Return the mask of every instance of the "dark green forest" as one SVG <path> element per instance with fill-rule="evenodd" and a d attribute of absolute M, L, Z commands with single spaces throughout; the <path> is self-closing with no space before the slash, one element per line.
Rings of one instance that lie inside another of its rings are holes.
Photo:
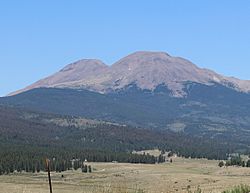
<path fill-rule="evenodd" d="M 184 89 L 187 94 L 185 97 L 181 98 L 172 97 L 171 92 L 166 86 L 160 85 L 153 91 L 140 89 L 134 85 L 128 85 L 126 88 L 105 94 L 102 94 L 85 90 L 49 88 L 40 88 L 31 90 L 14 96 L 8 97 L 0 98 L 0 103 L 16 106 L 42 112 L 84 117 L 90 119 L 95 119 L 129 125 L 136 127 L 147 128 L 157 130 L 163 130 L 182 131 L 186 134 L 193 136 L 224 140 L 230 143 L 236 143 L 249 146 L 249 137 L 250 111 L 250 94 L 235 91 L 235 89 L 214 83 L 213 85 L 204 85 L 191 82 L 187 82 Z"/>
<path fill-rule="evenodd" d="M 221 159 L 225 159 L 227 154 L 242 148 L 239 144 L 229 143 L 221 141 L 195 137 L 181 133 L 177 133 L 170 131 L 157 131 L 146 129 L 111 123 L 107 123 L 94 120 L 87 120 L 83 123 L 78 120 L 83 120 L 78 117 L 39 113 L 18 108 L 9 107 L 1 105 L 0 108 L 0 174 L 6 174 L 15 171 L 19 171 L 36 172 L 44 169 L 44 161 L 46 157 L 52 160 L 52 170 L 57 171 L 63 171 L 70 168 L 71 160 L 75 159 L 79 160 L 78 166 L 80 167 L 85 159 L 92 162 L 113 162 L 111 161 L 134 163 L 157 163 L 159 159 L 149 155 L 141 155 L 133 154 L 132 151 L 137 150 L 143 150 L 156 148 L 178 154 L 180 156 L 196 158 Z"/>

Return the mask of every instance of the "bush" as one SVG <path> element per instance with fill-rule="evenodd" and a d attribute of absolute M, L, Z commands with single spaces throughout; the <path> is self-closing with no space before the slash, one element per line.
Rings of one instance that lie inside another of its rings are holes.
<path fill-rule="evenodd" d="M 202 191 L 200 187 L 199 185 L 196 190 L 192 191 L 189 189 L 192 187 L 188 186 L 187 188 L 187 192 L 190 193 L 202 193 Z"/>
<path fill-rule="evenodd" d="M 222 161 L 220 161 L 218 165 L 219 167 L 223 167 L 224 166 L 224 162 Z"/>
<path fill-rule="evenodd" d="M 236 186 L 236 187 L 230 190 L 224 191 L 221 193 L 249 193 L 250 191 L 250 186 L 244 185 L 239 185 L 241 186 Z"/>

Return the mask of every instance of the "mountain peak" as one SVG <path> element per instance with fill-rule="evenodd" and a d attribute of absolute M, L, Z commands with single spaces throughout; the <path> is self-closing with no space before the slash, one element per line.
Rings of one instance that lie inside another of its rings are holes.
<path fill-rule="evenodd" d="M 86 70 L 84 69 L 89 68 L 93 69 L 96 68 L 101 67 L 101 68 L 106 66 L 107 65 L 102 62 L 102 61 L 95 59 L 82 59 L 68 65 L 61 70 L 59 71 L 62 72 L 73 70 Z"/>
<path fill-rule="evenodd" d="M 85 59 L 69 64 L 60 71 L 25 88 L 12 94 L 15 94 L 35 88 L 44 87 L 69 88 L 75 88 L 77 89 L 82 88 L 103 93 L 113 90 L 113 91 L 125 88 L 129 85 L 134 84 L 141 89 L 147 89 L 152 91 L 160 85 L 164 85 L 172 91 L 173 96 L 182 97 L 186 95 L 184 90 L 186 82 L 191 82 L 210 85 L 217 83 L 227 86 L 239 91 L 248 92 L 250 91 L 250 81 L 245 81 L 220 75 L 210 70 L 200 68 L 188 60 L 178 57 L 174 57 L 164 52 L 142 51 L 137 51 L 119 60 L 111 66 L 108 66 L 99 60 L 93 59 Z"/>
<path fill-rule="evenodd" d="M 114 64 L 118 64 L 122 61 L 128 61 L 126 62 L 132 61 L 134 62 L 142 60 L 146 61 L 150 62 L 148 61 L 160 59 L 164 60 L 164 59 L 166 60 L 172 57 L 168 54 L 164 52 L 160 52 L 146 51 L 138 51 L 133 53 L 132 53 L 121 59 L 117 62 Z"/>
<path fill-rule="evenodd" d="M 44 79 L 40 80 L 29 86 L 23 89 L 9 94 L 9 95 L 13 95 L 29 90 L 36 88 L 47 87 L 67 87 L 70 85 L 76 85 L 78 81 L 83 81 L 81 80 L 87 81 L 87 80 L 97 76 L 101 73 L 102 73 L 109 67 L 101 61 L 96 59 L 82 59 L 70 64 L 66 66 L 58 72 Z"/>
<path fill-rule="evenodd" d="M 137 56 L 141 57 L 150 56 L 162 56 L 162 57 L 166 56 L 171 57 L 168 53 L 160 51 L 137 51 L 127 56 Z"/>

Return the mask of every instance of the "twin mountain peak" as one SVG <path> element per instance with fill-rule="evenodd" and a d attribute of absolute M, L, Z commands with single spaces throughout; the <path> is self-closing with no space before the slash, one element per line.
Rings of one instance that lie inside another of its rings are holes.
<path fill-rule="evenodd" d="M 131 54 L 121 59 L 112 65 L 111 66 L 105 65 L 102 61 L 94 59 L 83 59 L 68 65 L 58 72 L 48 77 L 38 81 L 31 85 L 23 89 L 10 94 L 10 95 L 14 95 L 36 88 L 60 88 L 85 89 L 101 93 L 106 93 L 112 91 L 120 90 L 127 87 L 128 85 L 135 84 L 140 89 L 145 89 L 153 91 L 158 85 L 165 85 L 171 92 L 174 97 L 182 97 L 186 95 L 185 90 L 185 84 L 188 82 L 198 83 L 207 85 L 220 84 L 231 88 L 240 92 L 250 92 L 250 80 L 241 80 L 236 78 L 223 76 L 210 70 L 197 67 L 196 65 L 189 61 L 180 57 L 175 57 L 163 52 L 158 52 L 140 51 Z"/>

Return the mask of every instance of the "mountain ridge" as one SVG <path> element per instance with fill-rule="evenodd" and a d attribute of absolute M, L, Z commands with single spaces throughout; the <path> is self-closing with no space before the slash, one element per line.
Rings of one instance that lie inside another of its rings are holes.
<path fill-rule="evenodd" d="M 107 65 L 101 61 L 96 59 L 85 59 L 77 61 L 66 66 L 58 72 L 46 78 L 40 80 L 23 89 L 17 91 L 9 94 L 9 96 L 14 95 L 36 88 L 62 88 L 85 89 L 101 93 L 105 93 L 122 89 L 133 83 L 142 89 L 148 89 L 153 91 L 158 85 L 165 84 L 172 92 L 172 96 L 177 97 L 183 97 L 187 94 L 184 90 L 186 82 L 194 82 L 212 86 L 214 83 L 218 83 L 228 87 L 230 87 L 238 91 L 248 93 L 250 90 L 250 80 L 242 80 L 232 77 L 228 77 L 218 74 L 210 69 L 200 68 L 191 62 L 181 57 L 174 57 L 164 52 L 141 51 L 137 51 L 119 60 L 110 66 Z"/>

